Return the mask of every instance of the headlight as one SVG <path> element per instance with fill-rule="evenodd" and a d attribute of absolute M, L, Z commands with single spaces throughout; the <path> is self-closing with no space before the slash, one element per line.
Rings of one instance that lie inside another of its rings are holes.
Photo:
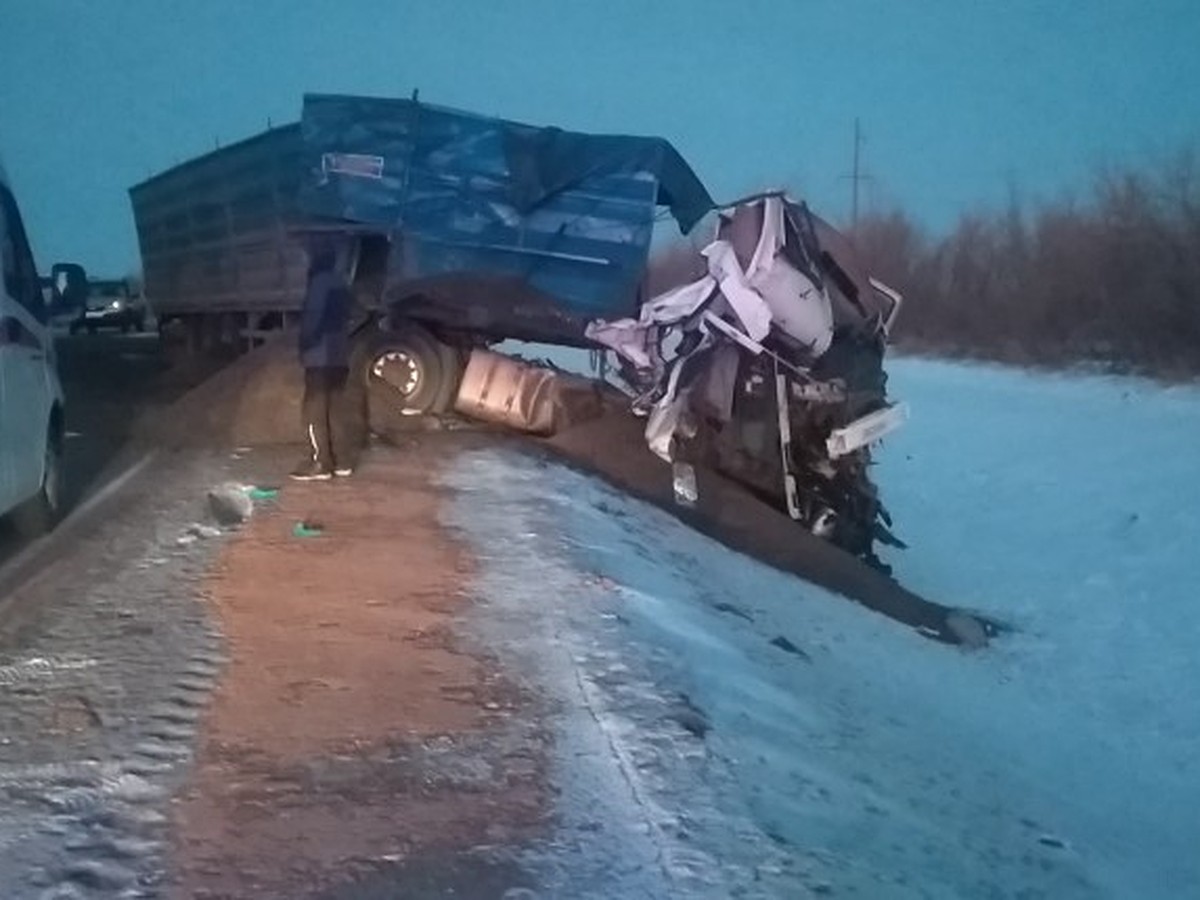
<path fill-rule="evenodd" d="M 119 311 L 123 306 L 123 301 L 118 299 L 112 301 L 109 305 L 109 309 L 115 311 Z"/>

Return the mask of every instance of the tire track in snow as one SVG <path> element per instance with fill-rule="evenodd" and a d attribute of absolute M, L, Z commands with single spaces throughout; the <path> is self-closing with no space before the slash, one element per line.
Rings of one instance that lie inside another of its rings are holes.
<path fill-rule="evenodd" d="M 216 539 L 179 547 L 174 537 L 195 516 L 209 485 L 228 479 L 207 462 L 193 461 L 162 468 L 98 533 L 83 540 L 60 563 L 23 587 L 25 608 L 36 611 L 22 633 L 23 644 L 37 646 L 37 655 L 0 657 L 0 893 L 6 899 L 163 897 L 166 878 L 167 803 L 186 775 L 204 710 L 224 664 L 223 637 L 210 620 L 198 584 L 217 545 Z"/>

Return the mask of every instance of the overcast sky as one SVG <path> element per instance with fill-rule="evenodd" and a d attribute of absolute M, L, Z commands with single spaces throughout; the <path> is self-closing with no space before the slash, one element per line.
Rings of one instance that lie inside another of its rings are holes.
<path fill-rule="evenodd" d="M 945 229 L 962 211 L 1005 202 L 1013 188 L 1027 201 L 1079 188 L 1099 165 L 1143 165 L 1200 142 L 1200 8 L 1196 0 L 736 0 L 66 0 L 0 0 L 0 153 L 22 204 L 41 268 L 57 260 L 79 261 L 97 274 L 118 274 L 139 265 L 127 190 L 135 182 L 197 154 L 298 117 L 304 91 L 407 95 L 417 86 L 427 101 L 580 130 L 656 134 L 671 138 L 720 200 L 767 186 L 787 185 L 835 220 L 848 216 L 853 120 L 859 116 L 866 136 L 864 206 L 902 206 L 933 229 Z"/>

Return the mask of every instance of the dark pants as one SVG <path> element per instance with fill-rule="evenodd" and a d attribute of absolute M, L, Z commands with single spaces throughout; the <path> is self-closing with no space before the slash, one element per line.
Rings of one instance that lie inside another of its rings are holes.
<path fill-rule="evenodd" d="M 356 465 L 361 441 L 354 424 L 353 411 L 350 407 L 347 388 L 348 368 L 305 368 L 305 386 L 302 411 L 305 434 L 313 459 L 325 469 L 352 468 Z"/>

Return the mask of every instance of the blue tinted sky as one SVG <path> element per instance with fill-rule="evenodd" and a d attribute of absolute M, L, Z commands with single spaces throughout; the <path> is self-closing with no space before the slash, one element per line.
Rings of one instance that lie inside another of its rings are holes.
<path fill-rule="evenodd" d="M 1144 164 L 1200 141 L 1200 4 L 1192 0 L 907 0 L 373 0 L 0 0 L 0 153 L 19 193 L 41 266 L 59 259 L 78 260 L 100 275 L 137 267 L 137 253 L 126 191 L 131 184 L 186 158 L 298 116 L 304 90 L 406 95 L 419 86 L 423 100 L 583 130 L 660 134 L 673 140 L 720 200 L 768 185 L 789 184 L 836 220 L 848 215 L 852 120 L 859 115 L 867 138 L 863 162 L 874 178 L 863 202 L 877 209 L 899 204 L 935 230 L 947 227 L 962 210 L 1006 202 L 1011 185 L 1027 200 L 1080 187 L 1100 164 Z"/>

